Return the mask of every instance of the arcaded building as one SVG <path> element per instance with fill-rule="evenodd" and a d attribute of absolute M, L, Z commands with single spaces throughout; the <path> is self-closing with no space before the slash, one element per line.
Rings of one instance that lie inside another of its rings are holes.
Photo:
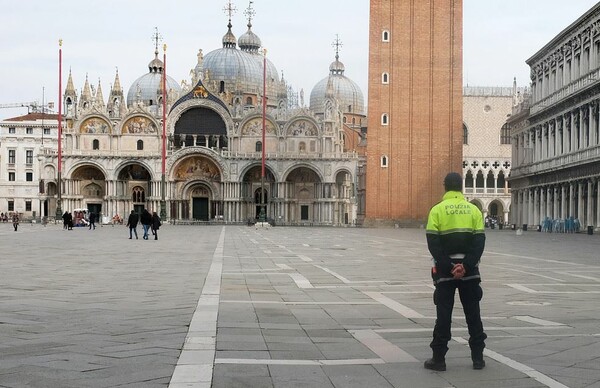
<path fill-rule="evenodd" d="M 389 224 L 422 224 L 426 219 L 430 207 L 441 199 L 444 192 L 443 178 L 450 171 L 462 172 L 463 119 L 462 113 L 462 0 L 414 1 L 370 0 L 369 96 L 367 160 L 366 225 Z"/>
<path fill-rule="evenodd" d="M 526 61 L 531 70 L 531 99 L 524 102 L 522 113 L 511 120 L 513 144 L 511 181 L 512 193 L 512 222 L 518 225 L 537 226 L 547 217 L 555 220 L 573 217 L 584 228 L 597 228 L 600 223 L 600 197 L 598 193 L 600 174 L 600 135 L 599 131 L 600 69 L 600 4 L 597 4 L 554 38 Z"/>
<path fill-rule="evenodd" d="M 56 209 L 56 187 L 61 187 L 62 211 L 84 208 L 108 218 L 144 208 L 161 212 L 172 222 L 201 221 L 246 222 L 257 218 L 264 198 L 267 219 L 279 224 L 352 225 L 365 215 L 360 205 L 365 191 L 357 188 L 364 161 L 364 136 L 360 126 L 366 121 L 364 96 L 356 84 L 345 76 L 338 45 L 331 65 L 323 64 L 323 78 L 310 93 L 310 105 L 305 104 L 303 93 L 294 93 L 274 64 L 263 55 L 261 38 L 252 29 L 253 11 L 249 5 L 246 29 L 237 39 L 230 15 L 222 42 L 205 42 L 216 48 L 205 53 L 195 48 L 190 51 L 191 79 L 179 83 L 164 73 L 163 54 L 157 40 L 153 53 L 144 73 L 144 61 L 140 62 L 140 76 L 124 91 L 120 75 L 116 74 L 110 90 L 103 90 L 99 83 L 95 88 L 86 79 L 81 94 L 76 91 L 74 78 L 69 74 L 63 96 L 64 105 L 62 181 L 57 181 L 57 152 L 40 153 L 34 185 L 41 181 L 45 188 L 32 192 L 32 198 L 49 204 L 41 214 L 54 216 Z M 166 128 L 165 209 L 162 209 L 162 144 L 163 122 Z M 266 112 L 264 116 L 266 162 L 264 184 L 261 175 L 263 136 L 263 103 L 266 97 Z M 166 79 L 166 121 L 163 121 L 163 74 Z"/>

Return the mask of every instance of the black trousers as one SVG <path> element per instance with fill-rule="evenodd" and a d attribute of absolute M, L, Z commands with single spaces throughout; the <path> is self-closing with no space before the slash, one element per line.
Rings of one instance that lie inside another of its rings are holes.
<path fill-rule="evenodd" d="M 478 357 L 482 354 L 487 336 L 484 332 L 480 314 L 480 302 L 483 294 L 479 280 L 470 280 L 466 281 L 458 280 L 451 280 L 438 283 L 434 292 L 434 302 L 436 306 L 437 317 L 433 333 L 433 339 L 430 345 L 433 351 L 434 358 L 443 358 L 448 350 L 447 344 L 451 338 L 451 330 L 452 314 L 455 297 L 455 290 L 458 289 L 465 316 L 469 334 L 469 344 L 472 356 Z"/>

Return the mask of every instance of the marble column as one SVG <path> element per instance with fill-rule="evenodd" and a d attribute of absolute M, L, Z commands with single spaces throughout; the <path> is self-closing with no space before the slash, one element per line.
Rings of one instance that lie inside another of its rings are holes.
<path fill-rule="evenodd" d="M 586 226 L 592 226 L 594 225 L 593 216 L 593 188 L 594 184 L 592 180 L 590 178 L 587 182 L 587 203 L 586 222 Z"/>

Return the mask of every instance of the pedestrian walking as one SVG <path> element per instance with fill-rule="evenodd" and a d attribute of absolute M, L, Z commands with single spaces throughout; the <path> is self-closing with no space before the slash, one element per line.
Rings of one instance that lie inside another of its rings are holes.
<path fill-rule="evenodd" d="M 451 338 L 451 329 L 452 313 L 455 297 L 455 291 L 458 290 L 468 327 L 472 364 L 474 369 L 483 369 L 485 365 L 483 353 L 487 336 L 484 332 L 480 314 L 480 303 L 483 293 L 480 284 L 479 262 L 484 250 L 485 244 L 484 221 L 479 209 L 465 199 L 462 193 L 462 176 L 457 173 L 449 173 L 444 180 L 445 193 L 441 202 L 432 207 L 429 214 L 426 230 L 427 244 L 433 259 L 432 276 L 435 287 L 433 298 L 436 309 L 436 320 L 433 332 L 433 339 L 430 345 L 434 355 L 424 363 L 424 368 L 439 371 L 446 371 L 445 356 L 448 350 L 447 344 Z"/>
<path fill-rule="evenodd" d="M 154 236 L 154 240 L 158 240 L 158 230 L 162 224 L 160 218 L 156 212 L 153 212 L 152 217 L 152 224 L 151 222 L 152 228 L 152 232 Z"/>
<path fill-rule="evenodd" d="M 148 232 L 152 224 L 152 216 L 147 209 L 144 209 L 141 215 L 140 221 L 142 225 L 143 229 L 143 239 L 147 240 L 148 238 Z"/>
<path fill-rule="evenodd" d="M 14 231 L 17 231 L 18 227 L 20 221 L 18 213 L 14 212 L 12 217 L 12 221 L 14 229 Z"/>
<path fill-rule="evenodd" d="M 96 221 L 96 215 L 94 212 L 90 212 L 89 217 L 89 230 L 92 230 L 92 227 L 95 231 L 96 227 L 95 223 Z"/>
<path fill-rule="evenodd" d="M 66 210 L 62 216 L 63 222 L 63 229 L 68 229 L 68 224 L 69 214 Z"/>
<path fill-rule="evenodd" d="M 132 234 L 135 234 L 136 239 L 138 239 L 137 230 L 137 226 L 139 219 L 138 213 L 137 215 L 134 210 L 131 210 L 131 212 L 128 218 L 127 226 L 129 227 L 129 232 L 130 236 L 129 239 L 132 239 Z"/>

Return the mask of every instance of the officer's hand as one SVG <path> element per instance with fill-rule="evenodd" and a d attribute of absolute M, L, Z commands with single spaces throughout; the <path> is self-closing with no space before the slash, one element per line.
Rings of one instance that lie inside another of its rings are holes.
<path fill-rule="evenodd" d="M 463 265 L 464 264 L 455 264 L 451 272 L 451 275 L 452 273 L 454 279 L 461 279 L 465 274 L 465 269 Z"/>

